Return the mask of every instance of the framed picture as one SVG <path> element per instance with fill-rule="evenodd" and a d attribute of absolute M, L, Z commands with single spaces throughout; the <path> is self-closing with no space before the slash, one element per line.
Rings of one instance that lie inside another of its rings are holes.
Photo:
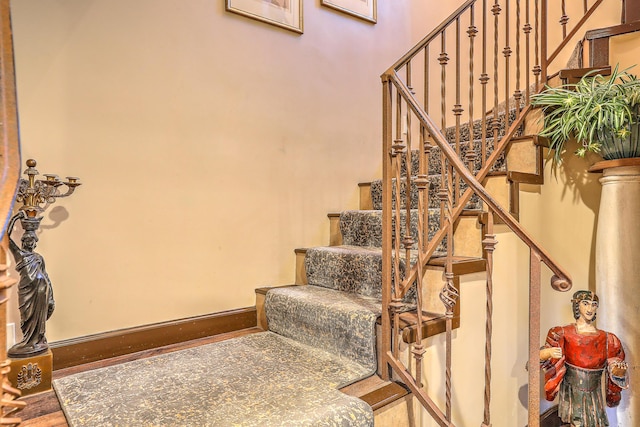
<path fill-rule="evenodd" d="M 332 8 L 357 17 L 373 23 L 377 23 L 377 9 L 376 0 L 321 0 L 322 5 Z"/>
<path fill-rule="evenodd" d="M 235 13 L 274 25 L 302 34 L 303 30 L 302 0 L 226 0 L 226 10 Z"/>

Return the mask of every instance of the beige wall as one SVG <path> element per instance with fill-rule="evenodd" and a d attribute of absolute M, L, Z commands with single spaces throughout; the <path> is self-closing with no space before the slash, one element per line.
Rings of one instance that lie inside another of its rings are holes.
<path fill-rule="evenodd" d="M 412 0 L 379 1 L 376 26 L 321 6 L 317 1 L 304 0 L 304 35 L 300 35 L 224 11 L 223 0 L 66 0 L 52 1 L 22 0 L 12 2 L 23 158 L 36 158 L 40 172 L 79 176 L 84 184 L 73 197 L 61 201 L 45 215 L 38 250 L 44 255 L 55 290 L 57 309 L 47 327 L 50 341 L 148 323 L 254 305 L 253 288 L 294 282 L 294 248 L 328 244 L 328 212 L 357 207 L 358 183 L 380 176 L 381 106 L 380 74 L 448 11 L 445 6 L 430 7 L 429 15 Z M 428 16 L 415 31 L 410 22 Z"/>
<path fill-rule="evenodd" d="M 357 207 L 357 184 L 380 176 L 380 74 L 456 6 L 409 0 L 378 1 L 378 24 L 372 25 L 319 6 L 318 1 L 305 1 L 305 32 L 302 36 L 223 11 L 222 1 L 188 0 L 63 0 L 53 1 L 19 0 L 13 4 L 23 157 L 39 159 L 39 171 L 81 176 L 84 184 L 72 198 L 60 201 L 44 220 L 39 249 L 46 259 L 59 306 L 48 325 L 48 337 L 53 341 L 102 331 L 253 305 L 253 288 L 294 282 L 294 248 L 328 244 L 328 212 Z M 571 158 L 555 175 L 547 165 L 544 186 L 524 188 L 521 194 L 521 222 L 574 277 L 574 290 L 594 287 L 594 235 L 600 191 L 596 176 L 584 172 L 590 161 Z M 497 227 L 494 345 L 494 425 L 524 425 L 527 413 L 517 397 L 526 383 L 528 250 L 505 228 Z M 475 275 L 462 283 L 462 326 L 455 334 L 454 397 L 463 410 L 464 425 L 478 425 L 481 419 L 484 330 L 484 281 Z M 571 321 L 568 294 L 557 293 L 548 286 L 549 272 L 543 271 L 542 330 Z M 431 388 L 441 391 L 439 363 L 443 360 L 442 346 L 428 348 L 433 357 Z M 612 21 L 618 16 L 619 1 L 607 1 Z M 441 345 L 442 336 L 430 341 Z"/>

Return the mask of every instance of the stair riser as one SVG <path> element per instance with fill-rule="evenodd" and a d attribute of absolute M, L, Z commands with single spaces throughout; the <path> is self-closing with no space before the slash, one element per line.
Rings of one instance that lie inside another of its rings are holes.
<path fill-rule="evenodd" d="M 341 291 L 354 293 L 368 297 L 380 299 L 382 295 L 382 251 L 367 250 L 353 251 L 342 248 L 318 247 L 320 248 L 308 248 L 304 263 L 308 284 Z M 404 260 L 400 260 L 400 278 L 404 277 L 406 268 Z M 409 293 L 405 299 L 406 303 L 413 303 L 415 296 Z M 394 283 L 393 276 L 395 267 L 392 267 L 392 284 Z"/>
<path fill-rule="evenodd" d="M 492 114 L 487 115 L 484 126 L 486 127 L 485 134 L 487 138 L 493 137 L 494 127 L 494 122 L 497 123 L 498 136 L 502 137 L 505 133 L 507 129 L 504 112 L 497 115 L 497 122 Z M 479 119 L 473 122 L 472 130 L 473 134 L 472 139 L 477 140 L 482 139 L 483 120 Z M 460 135 L 460 141 L 466 141 L 470 139 L 470 130 L 468 124 L 461 124 L 459 129 Z M 450 143 L 455 143 L 456 126 L 450 126 L 445 131 L 445 136 Z M 513 109 L 509 114 L 509 126 L 516 118 L 516 113 Z"/>
<path fill-rule="evenodd" d="M 441 152 L 440 147 L 434 146 L 429 150 L 428 163 L 428 175 L 440 174 L 442 169 Z M 474 173 L 481 169 L 482 165 L 482 140 L 474 140 L 473 153 L 474 151 Z M 411 168 L 410 175 L 417 176 L 420 170 L 419 150 L 412 150 L 411 155 Z M 466 157 L 470 147 L 469 142 L 465 141 L 460 143 L 460 153 L 459 157 L 468 168 L 468 162 Z M 496 164 L 492 167 L 492 171 L 501 171 L 505 169 L 504 155 L 501 155 Z M 401 164 L 401 176 L 407 176 L 406 159 L 406 153 L 403 153 L 400 158 Z M 490 138 L 485 141 L 487 157 L 493 150 L 493 139 Z M 456 151 L 455 145 L 451 147 Z"/>
<path fill-rule="evenodd" d="M 341 213 L 340 220 L 341 244 L 348 245 L 368 247 L 382 247 L 382 211 L 346 211 Z M 429 211 L 428 226 L 428 237 L 430 240 L 440 227 L 440 209 L 432 209 Z M 412 249 L 418 249 L 418 210 L 412 210 L 410 223 L 411 237 L 413 241 Z M 406 233 L 406 211 L 401 211 L 400 234 L 400 240 L 399 244 L 403 247 L 402 240 Z M 393 244 L 395 248 L 396 220 L 393 216 L 392 221 Z"/>
<path fill-rule="evenodd" d="M 428 207 L 431 209 L 440 208 L 440 199 L 438 195 L 441 188 L 441 175 L 433 175 L 428 178 L 429 184 Z M 382 210 L 382 181 L 376 180 L 371 183 L 371 197 L 373 209 Z M 419 191 L 414 178 L 412 178 L 410 187 L 411 209 L 418 209 Z M 400 187 L 400 203 L 401 209 L 406 209 L 406 180 L 402 179 Z M 467 206 L 468 209 L 480 209 L 480 201 L 477 195 L 473 194 Z M 392 188 L 392 202 L 395 209 L 396 197 L 396 186 L 394 180 Z M 466 190 L 467 186 L 464 182 L 460 182 L 460 195 Z"/>
<path fill-rule="evenodd" d="M 366 367 L 373 373 L 377 369 L 375 322 L 380 313 L 379 304 L 373 304 L 350 298 L 344 294 L 340 295 L 312 286 L 295 287 L 275 289 L 267 293 L 265 301 L 265 308 L 270 330 L 274 332 L 307 345 L 325 350 Z"/>

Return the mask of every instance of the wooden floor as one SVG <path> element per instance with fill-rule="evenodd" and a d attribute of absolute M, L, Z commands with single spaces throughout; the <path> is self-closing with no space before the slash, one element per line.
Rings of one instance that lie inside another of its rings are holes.
<path fill-rule="evenodd" d="M 251 328 L 233 332 L 167 346 L 104 360 L 70 368 L 54 371 L 53 375 L 54 379 L 81 372 L 104 367 L 148 357 L 159 355 L 202 345 L 221 341 L 262 331 L 258 328 Z M 68 425 L 54 391 L 50 391 L 22 398 L 27 404 L 26 408 L 16 415 L 22 419 L 21 427 L 67 427 Z"/>

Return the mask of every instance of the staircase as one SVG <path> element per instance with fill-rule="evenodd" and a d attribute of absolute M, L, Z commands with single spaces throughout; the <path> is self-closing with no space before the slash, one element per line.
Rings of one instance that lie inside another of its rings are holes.
<path fill-rule="evenodd" d="M 574 27 L 569 27 L 566 3 L 505 1 L 481 2 L 469 0 L 382 75 L 383 91 L 383 178 L 361 186 L 361 210 L 331 214 L 333 246 L 296 251 L 304 261 L 302 286 L 271 290 L 265 294 L 263 324 L 279 333 L 338 352 L 351 353 L 350 342 L 360 349 L 368 348 L 363 363 L 373 367 L 371 346 L 377 341 L 377 372 L 383 380 L 402 382 L 438 426 L 454 426 L 451 373 L 453 331 L 459 324 L 460 277 L 468 273 L 486 271 L 486 313 L 484 411 L 482 426 L 491 426 L 493 250 L 496 244 L 494 223 L 504 223 L 530 250 L 529 313 L 529 367 L 539 364 L 541 268 L 543 264 L 553 272 L 551 286 L 559 292 L 571 289 L 571 276 L 519 225 L 519 184 L 542 184 L 542 142 L 537 137 L 529 98 L 553 77 L 551 65 L 602 2 L 585 2 Z M 445 398 L 431 396 L 427 387 L 425 338 L 445 332 Z M 529 370 L 528 426 L 540 425 L 539 370 Z M 562 40 L 554 51 L 548 52 L 547 36 L 555 30 Z M 335 323 L 322 316 L 337 307 L 347 310 L 334 318 L 345 319 Z M 556 5 L 560 26 L 554 30 L 550 23 Z M 329 343 L 322 339 L 338 330 L 338 336 Z M 372 298 L 381 303 L 381 310 L 370 306 Z M 345 320 L 359 311 L 355 321 L 359 326 Z M 359 338 L 341 341 L 351 332 Z M 378 337 L 369 332 L 377 324 Z M 495 180 L 505 183 L 498 192 Z M 482 230 L 474 236 L 463 231 Z M 462 226 L 468 220 L 478 227 Z M 291 323 L 284 329 L 285 318 Z"/>
<path fill-rule="evenodd" d="M 571 278 L 519 224 L 519 184 L 542 184 L 543 142 L 535 136 L 535 111 L 531 111 L 529 96 L 551 78 L 550 65 L 602 1 L 584 2 L 584 10 L 570 29 L 564 1 L 559 5 L 561 40 L 556 50 L 547 53 L 548 23 L 553 21 L 553 6 L 546 1 L 466 1 L 446 20 L 383 74 L 383 179 L 361 184 L 360 209 L 329 214 L 331 233 L 330 246 L 299 249 L 296 285 L 257 290 L 258 324 L 269 331 L 262 335 L 297 348 L 307 347 L 349 367 L 350 375 L 330 380 L 333 385 L 373 406 L 374 412 L 350 398 L 341 419 L 351 419 L 350 425 L 386 425 L 390 411 L 399 409 L 395 402 L 409 391 L 438 426 L 453 426 L 451 374 L 452 331 L 460 326 L 460 282 L 466 274 L 485 273 L 487 293 L 486 356 L 485 410 L 482 426 L 491 426 L 490 406 L 493 249 L 496 245 L 494 224 L 504 224 L 531 249 L 529 365 L 538 364 L 540 272 L 542 263 L 554 272 L 553 289 L 568 291 Z M 441 334 L 445 334 L 445 402 L 428 394 L 424 339 Z M 530 370 L 529 426 L 539 425 L 539 372 Z M 407 423 L 412 408 L 408 402 L 401 409 Z M 373 399 L 373 395 L 382 390 L 387 397 Z M 17 174 L 19 165 L 6 166 Z M 417 69 L 422 78 L 414 79 Z M 320 425 L 329 421 L 313 420 Z"/>
<path fill-rule="evenodd" d="M 382 179 L 362 184 L 361 209 L 329 214 L 331 233 L 331 246 L 297 249 L 299 263 L 297 285 L 262 289 L 257 290 L 260 325 L 265 329 L 317 349 L 322 349 L 342 359 L 363 367 L 367 377 L 383 373 L 381 346 L 381 325 L 383 256 Z M 437 294 L 444 285 L 440 278 L 446 263 L 446 241 L 442 241 L 427 266 L 427 276 L 436 290 L 418 297 L 416 287 L 402 298 L 398 329 L 404 343 L 414 345 L 418 340 L 441 333 L 446 329 L 446 316 Z M 460 242 L 461 251 L 455 253 L 453 261 L 453 278 L 457 288 L 463 275 L 485 271 L 486 263 L 480 244 L 487 227 L 477 226 L 487 219 L 479 198 L 472 197 L 465 208 L 457 225 L 453 240 Z M 402 156 L 401 176 L 410 181 L 409 193 L 417 193 L 418 176 L 410 172 L 418 170 L 416 163 L 417 156 Z M 414 205 L 407 212 L 402 211 L 400 221 L 410 223 L 412 240 L 418 241 L 418 206 Z M 428 185 L 432 200 L 436 200 L 443 176 L 434 161 L 434 168 L 429 171 Z M 441 211 L 434 202 L 429 208 L 428 227 L 431 238 L 442 224 Z M 418 255 L 415 244 L 408 255 L 399 253 L 399 279 L 404 278 L 409 264 L 414 265 Z M 505 160 L 507 156 L 502 154 L 491 171 L 492 179 L 506 183 L 507 172 Z M 506 130 L 506 114 L 498 114 L 500 125 L 496 134 L 501 138 Z M 398 202 L 403 203 L 407 200 L 406 186 L 400 186 Z M 420 324 L 416 314 L 418 299 L 422 301 L 423 313 Z M 450 144 L 454 143 L 455 127 L 446 131 Z M 475 137 L 480 132 L 482 121 L 476 121 L 473 125 Z M 454 315 L 452 328 L 459 326 L 459 315 Z M 433 149 L 430 154 L 433 158 L 439 157 L 439 149 Z M 376 412 L 379 418 L 388 408 L 383 407 Z M 513 122 L 516 112 L 511 110 L 508 120 Z M 380 381 L 378 388 L 392 384 L 387 381 Z M 523 144 L 531 144 L 531 139 L 521 138 Z M 461 146 L 467 151 L 469 144 L 462 141 Z M 487 146 L 490 153 L 493 149 L 491 142 Z M 474 246 L 462 242 L 478 242 Z M 521 134 L 522 125 L 515 133 Z"/>

